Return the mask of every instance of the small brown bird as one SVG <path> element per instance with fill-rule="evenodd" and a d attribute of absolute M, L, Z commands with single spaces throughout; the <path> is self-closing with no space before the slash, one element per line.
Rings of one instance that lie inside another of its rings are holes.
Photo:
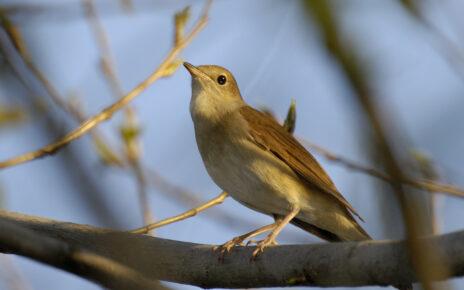
<path fill-rule="evenodd" d="M 246 240 L 262 233 L 270 231 L 269 235 L 257 244 L 253 257 L 257 256 L 267 247 L 276 243 L 276 237 L 289 222 L 323 239 L 330 241 L 357 241 L 370 239 L 369 235 L 365 232 L 352 215 L 359 216 L 353 208 L 337 189 L 332 181 L 316 160 L 298 141 L 270 116 L 254 109 L 246 104 L 241 95 L 237 84 L 233 76 L 227 69 L 213 65 L 193 66 L 185 61 L 184 65 L 192 76 L 192 95 L 190 105 L 190 110 L 194 125 L 197 144 L 203 161 L 210 176 L 219 187 L 230 194 L 235 200 L 252 209 L 274 217 L 276 222 L 235 238 L 221 246 L 222 251 L 229 251 L 235 246 L 241 244 Z"/>
<path fill-rule="evenodd" d="M 257 247 L 253 254 L 253 258 L 262 253 L 265 248 L 276 243 L 276 237 L 287 224 L 291 223 L 327 241 L 358 241 L 371 239 L 352 215 L 355 215 L 362 220 L 353 208 L 337 189 L 330 178 L 312 155 L 288 132 L 269 115 L 256 110 L 246 104 L 241 95 L 236 81 L 231 73 L 223 67 L 211 65 L 194 66 L 186 61 L 184 65 L 192 77 L 192 94 L 190 104 L 190 111 L 194 125 L 197 144 L 207 171 L 216 184 L 240 203 L 254 210 L 274 217 L 275 222 L 235 238 L 220 246 L 222 254 L 231 250 L 234 246 L 243 244 L 244 241 L 265 232 L 271 231 L 265 239 L 257 243 Z M 411 285 L 399 287 L 403 290 L 413 289 Z"/>

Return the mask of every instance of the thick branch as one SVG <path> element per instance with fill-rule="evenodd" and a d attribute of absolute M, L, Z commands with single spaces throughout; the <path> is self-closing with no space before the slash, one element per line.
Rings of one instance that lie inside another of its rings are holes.
<path fill-rule="evenodd" d="M 6 220 L 0 220 L 0 228 L 2 229 L 0 233 L 0 250 L 7 253 L 11 252 L 16 254 L 23 255 L 42 262 L 65 270 L 99 283 L 112 289 L 158 289 L 162 287 L 154 280 L 147 279 L 142 275 L 126 266 L 100 255 L 91 252 L 75 246 L 71 243 L 69 243 L 43 235 L 38 235 L 35 231 Z"/>
<path fill-rule="evenodd" d="M 5 212 L 0 212 L 0 247 L 0 251 L 29 257 L 80 275 L 84 278 L 95 280 L 95 276 L 89 277 L 73 270 L 73 267 L 81 267 L 79 263 L 69 265 L 66 258 L 76 251 L 94 254 L 129 269 L 131 273 L 136 273 L 149 282 L 156 279 L 199 286 L 207 288 L 239 288 L 306 285 L 311 286 L 349 286 L 406 284 L 416 280 L 411 269 L 404 243 L 396 241 L 375 241 L 356 243 L 329 243 L 305 245 L 289 245 L 270 248 L 255 262 L 249 262 L 253 247 L 237 248 L 221 264 L 211 246 L 169 240 L 69 223 L 58 222 L 46 219 Z M 431 243 L 441 250 L 444 258 L 448 260 L 452 276 L 464 276 L 464 231 L 445 235 L 421 240 L 425 243 Z M 35 234 L 34 243 L 39 247 L 43 239 L 47 239 L 59 245 L 61 258 L 52 263 L 44 259 L 39 255 L 27 251 L 18 243 L 7 243 L 4 237 L 16 235 L 11 230 L 19 227 Z M 17 226 L 4 228 L 8 224 Z"/>

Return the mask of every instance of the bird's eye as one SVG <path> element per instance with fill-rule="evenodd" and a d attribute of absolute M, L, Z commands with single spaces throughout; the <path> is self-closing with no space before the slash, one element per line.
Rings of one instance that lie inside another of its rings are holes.
<path fill-rule="evenodd" d="M 217 80 L 218 84 L 223 85 L 225 84 L 227 80 L 226 76 L 222 75 L 221 75 L 219 76 L 218 76 Z"/>

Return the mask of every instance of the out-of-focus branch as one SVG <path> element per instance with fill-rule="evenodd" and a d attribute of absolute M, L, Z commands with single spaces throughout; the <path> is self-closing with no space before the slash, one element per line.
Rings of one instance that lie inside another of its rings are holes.
<path fill-rule="evenodd" d="M 403 242 L 393 241 L 377 241 L 274 246 L 270 248 L 252 263 L 248 262 L 255 247 L 237 247 L 221 264 L 218 260 L 218 254 L 213 252 L 211 245 L 201 245 L 115 231 L 83 225 L 53 221 L 47 219 L 5 212 L 0 212 L 0 251 L 22 255 L 55 266 L 101 283 L 108 277 L 114 278 L 107 283 L 127 283 L 132 277 L 117 274 L 112 266 L 100 270 L 107 276 L 102 278 L 97 271 L 93 271 L 98 265 L 77 260 L 71 253 L 79 252 L 88 253 L 116 264 L 139 277 L 136 282 L 152 281 L 156 279 L 198 286 L 204 288 L 246 288 L 296 286 L 348 287 L 374 285 L 399 285 L 416 281 L 409 262 L 407 250 Z M 464 276 L 464 231 L 440 236 L 420 239 L 421 243 L 431 245 L 439 249 L 450 262 L 451 276 Z M 93 276 L 78 271 L 89 271 L 97 274 Z M 21 247 L 26 242 L 33 249 Z M 91 267 L 78 267 L 83 265 Z"/>
<path fill-rule="evenodd" d="M 155 81 L 165 76 L 172 71 L 172 66 L 180 52 L 191 42 L 198 32 L 200 32 L 207 22 L 208 9 L 211 3 L 212 2 L 208 1 L 202 15 L 190 32 L 177 46 L 173 47 L 160 65 L 148 78 L 143 81 L 121 99 L 107 107 L 98 114 L 89 118 L 78 127 L 57 141 L 46 146 L 38 150 L 29 152 L 0 162 L 0 169 L 17 165 L 43 157 L 54 154 L 64 146 L 87 133 L 90 130 L 102 122 L 108 120 L 118 111 L 123 108 Z"/>
<path fill-rule="evenodd" d="M 326 49 L 338 63 L 345 74 L 353 90 L 355 99 L 366 115 L 373 129 L 375 140 L 384 159 L 384 163 L 388 174 L 392 180 L 391 184 L 398 199 L 406 227 L 407 244 L 412 264 L 425 290 L 436 289 L 431 281 L 445 279 L 448 275 L 446 262 L 434 248 L 421 243 L 419 237 L 422 232 L 421 210 L 412 199 L 403 183 L 407 176 L 395 151 L 392 140 L 398 141 L 387 119 L 383 117 L 377 105 L 372 97 L 372 91 L 366 78 L 367 74 L 360 65 L 356 53 L 341 43 L 339 33 L 330 2 L 326 1 L 308 1 L 306 3 L 316 23 L 320 29 Z M 388 133 L 385 127 L 389 127 Z"/>
<path fill-rule="evenodd" d="M 8 108 L 0 104 L 0 128 L 9 126 L 20 123 L 24 121 L 26 117 L 24 111 L 19 108 L 13 107 Z"/>
<path fill-rule="evenodd" d="M 160 289 L 160 284 L 153 279 L 148 279 L 136 271 L 121 263 L 104 256 L 82 248 L 78 245 L 44 235 L 26 227 L 24 227 L 6 219 L 0 220 L 0 250 L 4 253 L 12 253 L 25 256 L 47 264 L 70 272 L 95 282 L 111 289 Z"/>
<path fill-rule="evenodd" d="M 303 144 L 309 147 L 329 161 L 345 166 L 349 169 L 361 172 L 389 183 L 393 182 L 392 177 L 385 173 L 377 169 L 360 164 L 345 157 L 332 152 L 327 149 L 301 138 L 298 138 Z M 430 192 L 442 193 L 460 197 L 464 197 L 464 189 L 458 187 L 453 185 L 443 183 L 430 179 L 413 179 L 405 176 L 401 182 L 406 185 Z"/>
<path fill-rule="evenodd" d="M 439 180 L 440 178 L 439 174 L 434 165 L 432 160 L 425 154 L 417 150 L 412 150 L 411 154 L 416 162 L 416 166 L 420 174 L 426 178 L 433 180 Z M 428 208 L 428 216 L 431 225 L 430 229 L 430 233 L 435 235 L 439 233 L 439 218 L 437 214 L 437 206 L 438 196 L 435 192 L 430 192 L 430 196 L 426 199 Z"/>

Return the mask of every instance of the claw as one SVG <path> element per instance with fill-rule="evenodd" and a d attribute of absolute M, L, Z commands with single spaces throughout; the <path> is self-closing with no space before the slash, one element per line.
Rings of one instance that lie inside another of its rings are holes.
<path fill-rule="evenodd" d="M 252 231 L 240 236 L 236 237 L 222 245 L 214 247 L 212 251 L 220 251 L 219 261 L 224 261 L 225 254 L 230 252 L 234 247 L 239 245 L 244 247 L 244 242 L 246 239 L 250 239 L 256 236 L 265 232 L 273 230 L 277 227 L 277 223 L 273 223 Z M 276 233 L 270 235 L 264 240 L 257 243 L 258 249 L 252 254 L 254 259 L 258 254 L 264 250 L 264 248 L 270 245 L 276 245 L 275 239 Z M 251 240 L 245 245 L 256 242 Z"/>
<path fill-rule="evenodd" d="M 213 249 L 215 252 L 219 250 L 220 252 L 219 260 L 221 261 L 225 260 L 224 259 L 225 254 L 230 252 L 235 246 L 242 246 L 245 244 L 243 243 L 245 239 L 242 237 L 236 237 L 220 246 L 215 246 Z"/>
<path fill-rule="evenodd" d="M 275 240 L 275 238 L 272 238 L 268 236 L 263 240 L 259 241 L 257 244 L 257 246 L 252 255 L 251 260 L 252 261 L 256 260 L 256 259 L 260 254 L 264 252 L 264 249 L 270 246 L 274 246 L 278 244 Z"/>

